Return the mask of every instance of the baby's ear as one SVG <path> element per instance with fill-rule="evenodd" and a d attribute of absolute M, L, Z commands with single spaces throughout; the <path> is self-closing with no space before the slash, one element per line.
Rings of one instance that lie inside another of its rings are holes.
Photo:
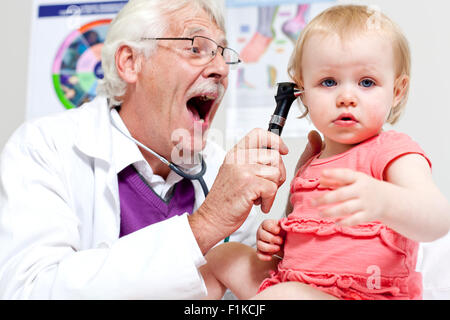
<path fill-rule="evenodd" d="M 300 101 L 298 105 L 302 114 L 297 118 L 300 119 L 304 118 L 308 115 L 309 111 L 307 104 L 304 98 L 304 91 L 303 82 L 299 81 L 301 82 L 296 83 L 296 87 L 303 92 L 298 96 L 298 99 L 300 99 Z"/>
<path fill-rule="evenodd" d="M 406 96 L 408 91 L 409 85 L 409 76 L 403 74 L 398 77 L 395 81 L 394 86 L 394 96 L 393 107 L 396 108 L 403 100 L 407 98 Z"/>
<path fill-rule="evenodd" d="M 302 81 L 298 81 L 297 83 L 296 81 L 296 88 L 300 90 L 301 91 L 303 92 L 299 95 L 299 99 L 301 99 L 302 100 L 304 96 L 304 88 L 303 83 Z"/>
<path fill-rule="evenodd" d="M 396 79 L 394 83 L 394 87 L 392 107 L 389 114 L 387 121 L 388 123 L 393 124 L 397 122 L 405 106 L 408 97 L 409 85 L 409 76 L 405 75 L 401 75 Z"/>

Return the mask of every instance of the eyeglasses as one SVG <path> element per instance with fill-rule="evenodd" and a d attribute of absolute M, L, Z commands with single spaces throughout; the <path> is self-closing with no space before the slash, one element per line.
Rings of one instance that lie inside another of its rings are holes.
<path fill-rule="evenodd" d="M 194 64 L 199 65 L 203 65 L 208 63 L 214 59 L 218 52 L 220 47 L 221 51 L 222 49 L 221 54 L 224 59 L 226 64 L 231 65 L 236 65 L 240 63 L 239 54 L 231 48 L 225 47 L 219 45 L 213 40 L 209 38 L 202 36 L 195 36 L 191 38 L 142 38 L 140 40 L 175 40 L 190 41 L 189 45 L 180 49 L 183 54 L 191 60 Z"/>

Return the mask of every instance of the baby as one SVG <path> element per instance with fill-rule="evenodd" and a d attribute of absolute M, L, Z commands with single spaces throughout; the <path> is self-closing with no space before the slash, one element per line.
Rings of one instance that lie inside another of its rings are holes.
<path fill-rule="evenodd" d="M 297 42 L 289 67 L 289 73 L 299 88 L 304 90 L 301 100 L 313 124 L 322 133 L 325 147 L 298 170 L 291 184 L 291 202 L 293 209 L 289 216 L 278 221 L 265 220 L 258 231 L 258 251 L 235 242 L 216 247 L 206 256 L 208 264 L 201 270 L 211 298 L 220 297 L 227 286 L 239 298 L 284 299 L 422 299 L 422 275 L 415 271 L 419 242 L 432 241 L 446 234 L 450 228 L 450 205 L 432 181 L 431 163 L 420 147 L 407 135 L 393 131 L 383 131 L 383 124 L 396 122 L 405 106 L 408 94 L 410 73 L 410 54 L 407 41 L 397 26 L 383 14 L 364 6 L 345 5 L 333 7 L 320 14 L 306 26 Z M 272 258 L 281 248 L 284 253 L 282 262 Z"/>

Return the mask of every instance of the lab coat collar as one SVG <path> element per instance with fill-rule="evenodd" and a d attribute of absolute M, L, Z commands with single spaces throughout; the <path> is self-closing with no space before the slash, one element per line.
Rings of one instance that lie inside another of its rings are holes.
<path fill-rule="evenodd" d="M 113 126 L 112 129 L 112 151 L 115 164 L 116 173 L 118 173 L 131 164 L 139 162 L 146 162 L 142 154 L 136 144 L 129 139 L 121 133 L 118 129 Z M 111 117 L 115 121 L 115 125 L 119 127 L 123 132 L 131 136 L 130 132 L 123 122 L 119 114 L 116 109 L 111 109 Z"/>
<path fill-rule="evenodd" d="M 76 147 L 82 152 L 88 156 L 101 159 L 111 164 L 112 154 L 111 135 L 110 110 L 105 97 L 96 97 L 94 100 L 79 107 L 81 114 L 78 125 L 78 134 L 75 143 Z"/>

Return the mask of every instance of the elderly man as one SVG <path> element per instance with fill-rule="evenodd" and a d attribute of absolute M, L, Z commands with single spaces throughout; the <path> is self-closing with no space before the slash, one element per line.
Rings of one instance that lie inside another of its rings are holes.
<path fill-rule="evenodd" d="M 254 130 L 225 155 L 216 145 L 206 142 L 205 132 L 213 119 L 226 88 L 229 65 L 239 63 L 238 55 L 227 47 L 222 13 L 215 0 L 131 0 L 112 22 L 104 47 L 102 59 L 105 77 L 99 88 L 99 96 L 93 101 L 77 109 L 35 120 L 22 125 L 9 140 L 1 157 L 0 196 L 0 298 L 72 299 L 77 298 L 198 298 L 206 295 L 206 290 L 198 269 L 205 263 L 204 253 L 230 235 L 232 241 L 254 242 L 256 228 L 254 214 L 249 215 L 254 204 L 260 204 L 264 212 L 269 212 L 278 188 L 285 180 L 285 169 L 280 156 L 289 152 L 279 137 L 262 130 Z M 199 180 L 183 179 L 160 160 L 159 156 L 179 164 L 188 174 L 200 171 L 198 156 L 200 152 L 208 167 L 204 179 L 211 189 L 205 200 Z"/>

